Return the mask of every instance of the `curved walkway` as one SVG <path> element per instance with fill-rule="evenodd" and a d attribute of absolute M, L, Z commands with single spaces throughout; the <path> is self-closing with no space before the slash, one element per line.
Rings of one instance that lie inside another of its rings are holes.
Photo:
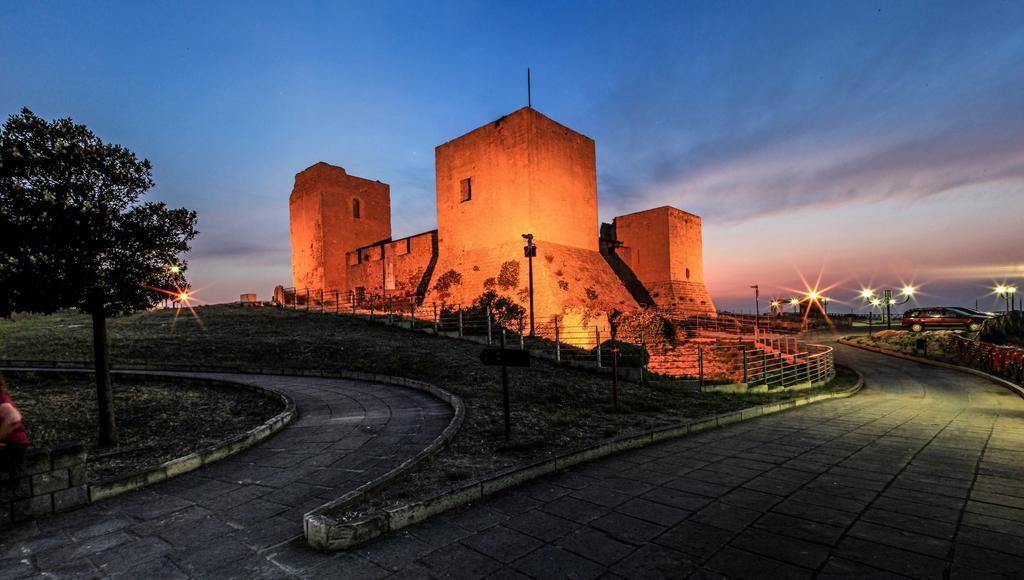
<path fill-rule="evenodd" d="M 521 487 L 365 546 L 329 567 L 309 568 L 301 573 L 315 578 L 330 571 L 347 577 L 500 578 L 805 578 L 870 577 L 953 578 L 1024 577 L 1024 400 L 983 378 L 839 346 L 837 358 L 865 374 L 867 388 L 853 398 L 823 403 L 622 454 Z"/>
<path fill-rule="evenodd" d="M 158 373 L 173 376 L 196 376 L 255 384 L 287 394 L 299 409 L 299 419 L 262 444 L 217 463 L 160 484 L 100 502 L 72 512 L 0 530 L 0 579 L 38 576 L 87 578 L 101 576 L 122 576 L 130 578 L 252 578 L 289 576 L 289 568 L 272 560 L 294 553 L 324 561 L 329 559 L 305 550 L 301 539 L 303 514 L 390 470 L 428 445 L 449 424 L 452 409 L 427 393 L 401 387 L 339 379 L 217 373 Z"/>

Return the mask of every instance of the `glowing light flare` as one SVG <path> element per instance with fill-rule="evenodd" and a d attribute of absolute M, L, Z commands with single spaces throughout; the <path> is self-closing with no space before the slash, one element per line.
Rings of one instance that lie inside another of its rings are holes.
<path fill-rule="evenodd" d="M 201 329 L 205 330 L 205 326 L 201 318 L 193 306 L 195 299 L 195 292 L 190 289 L 184 289 L 175 285 L 175 289 L 171 290 L 150 286 L 145 286 L 151 290 L 169 296 L 172 302 L 182 304 L 187 308 Z M 174 318 L 171 325 L 173 329 L 176 325 L 177 321 L 182 309 L 180 308 L 175 308 Z"/>
<path fill-rule="evenodd" d="M 901 295 L 908 297 L 913 297 L 917 291 L 917 288 L 911 285 L 906 285 L 900 290 Z"/>
<path fill-rule="evenodd" d="M 860 291 L 860 297 L 866 300 L 870 300 L 875 298 L 875 290 L 869 288 L 865 288 Z"/>
<path fill-rule="evenodd" d="M 870 301 L 871 306 L 876 307 L 880 307 L 882 304 L 882 300 L 878 298 L 872 298 Z"/>
<path fill-rule="evenodd" d="M 795 306 L 799 305 L 800 301 L 798 298 L 792 298 L 789 300 L 789 304 L 793 306 Z"/>
<path fill-rule="evenodd" d="M 169 265 L 167 269 L 172 274 L 179 274 L 181 271 L 181 267 L 177 265 Z"/>

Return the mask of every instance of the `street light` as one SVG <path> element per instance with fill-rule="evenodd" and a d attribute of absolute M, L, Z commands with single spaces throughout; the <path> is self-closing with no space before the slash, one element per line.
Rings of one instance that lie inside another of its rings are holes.
<path fill-rule="evenodd" d="M 830 299 L 821 292 L 816 289 L 812 289 L 805 292 L 804 299 L 808 304 L 806 316 L 810 316 L 813 304 L 818 304 L 819 309 L 827 320 L 827 305 Z"/>
<path fill-rule="evenodd" d="M 780 300 L 776 299 L 772 299 L 770 302 L 771 312 L 771 317 L 769 320 L 769 329 L 771 329 L 773 325 L 777 327 L 779 322 L 775 318 L 781 318 L 781 314 L 782 304 Z"/>
<path fill-rule="evenodd" d="M 750 286 L 754 291 L 755 297 L 755 337 L 759 330 L 759 286 L 755 284 Z"/>
<path fill-rule="evenodd" d="M 525 233 L 521 236 L 528 242 L 524 248 L 524 255 L 528 260 L 529 299 L 529 316 L 530 320 L 529 333 L 530 337 L 535 337 L 534 309 L 533 269 L 532 263 L 533 259 L 537 254 L 537 248 L 533 241 L 534 237 L 532 233 Z"/>
<path fill-rule="evenodd" d="M 794 313 L 799 313 L 799 309 L 800 301 L 799 299 L 794 297 L 789 300 L 789 304 L 794 307 Z"/>
<path fill-rule="evenodd" d="M 869 309 L 869 336 L 871 336 L 873 332 L 873 309 L 877 308 L 881 313 L 881 308 L 882 302 L 880 298 L 874 297 L 872 293 L 869 303 L 872 309 Z"/>
<path fill-rule="evenodd" d="M 904 285 L 898 294 L 903 297 L 902 301 L 898 301 L 893 298 L 893 290 L 889 289 L 884 290 L 880 300 L 876 295 L 875 290 L 868 288 L 862 289 L 859 296 L 864 300 L 870 303 L 872 307 L 876 307 L 880 309 L 884 305 L 886 312 L 886 325 L 887 329 L 891 330 L 891 306 L 896 305 L 905 304 L 913 298 L 917 291 L 916 287 L 909 285 Z"/>
<path fill-rule="evenodd" d="M 1010 312 L 1011 310 L 1015 310 L 1015 296 L 1017 289 L 1015 286 L 1001 284 L 994 288 L 995 293 L 1003 298 L 1004 298 L 1006 305 L 1005 312 Z"/>

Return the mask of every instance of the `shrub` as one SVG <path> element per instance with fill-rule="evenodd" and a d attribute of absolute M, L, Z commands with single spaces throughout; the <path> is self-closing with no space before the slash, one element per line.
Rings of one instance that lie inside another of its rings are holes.
<path fill-rule="evenodd" d="M 602 357 L 602 364 L 606 366 L 611 366 L 612 354 L 613 347 L 617 346 L 619 350 L 618 363 L 619 367 L 638 368 L 648 365 L 649 359 L 649 354 L 646 348 L 636 344 L 614 341 L 609 339 L 601 343 Z M 596 348 L 590 351 L 596 355 Z"/>
<path fill-rule="evenodd" d="M 980 337 L 982 341 L 1002 345 L 1024 346 L 1024 312 L 1020 311 L 1015 311 L 1003 316 L 995 318 L 986 322 L 981 331 Z"/>

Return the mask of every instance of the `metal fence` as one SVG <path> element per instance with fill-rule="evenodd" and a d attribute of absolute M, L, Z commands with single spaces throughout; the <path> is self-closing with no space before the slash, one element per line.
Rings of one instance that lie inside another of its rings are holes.
<path fill-rule="evenodd" d="M 414 297 L 356 296 L 342 292 L 287 288 L 277 294 L 276 300 L 283 308 L 357 317 L 377 322 L 495 345 L 504 342 L 508 348 L 528 349 L 536 355 L 563 363 L 602 368 L 615 366 L 618 373 L 646 381 L 666 381 L 698 387 L 714 384 L 741 383 L 775 388 L 827 381 L 835 375 L 832 347 L 806 343 L 790 330 L 766 326 L 766 317 L 734 315 L 693 316 L 681 311 L 655 310 L 671 324 L 672 337 L 645 335 L 643 330 L 617 330 L 613 338 L 610 325 L 594 320 L 569 325 L 561 316 L 537 319 L 531 336 L 528 318 L 520 308 L 510 303 L 459 305 L 435 303 L 418 303 Z"/>

